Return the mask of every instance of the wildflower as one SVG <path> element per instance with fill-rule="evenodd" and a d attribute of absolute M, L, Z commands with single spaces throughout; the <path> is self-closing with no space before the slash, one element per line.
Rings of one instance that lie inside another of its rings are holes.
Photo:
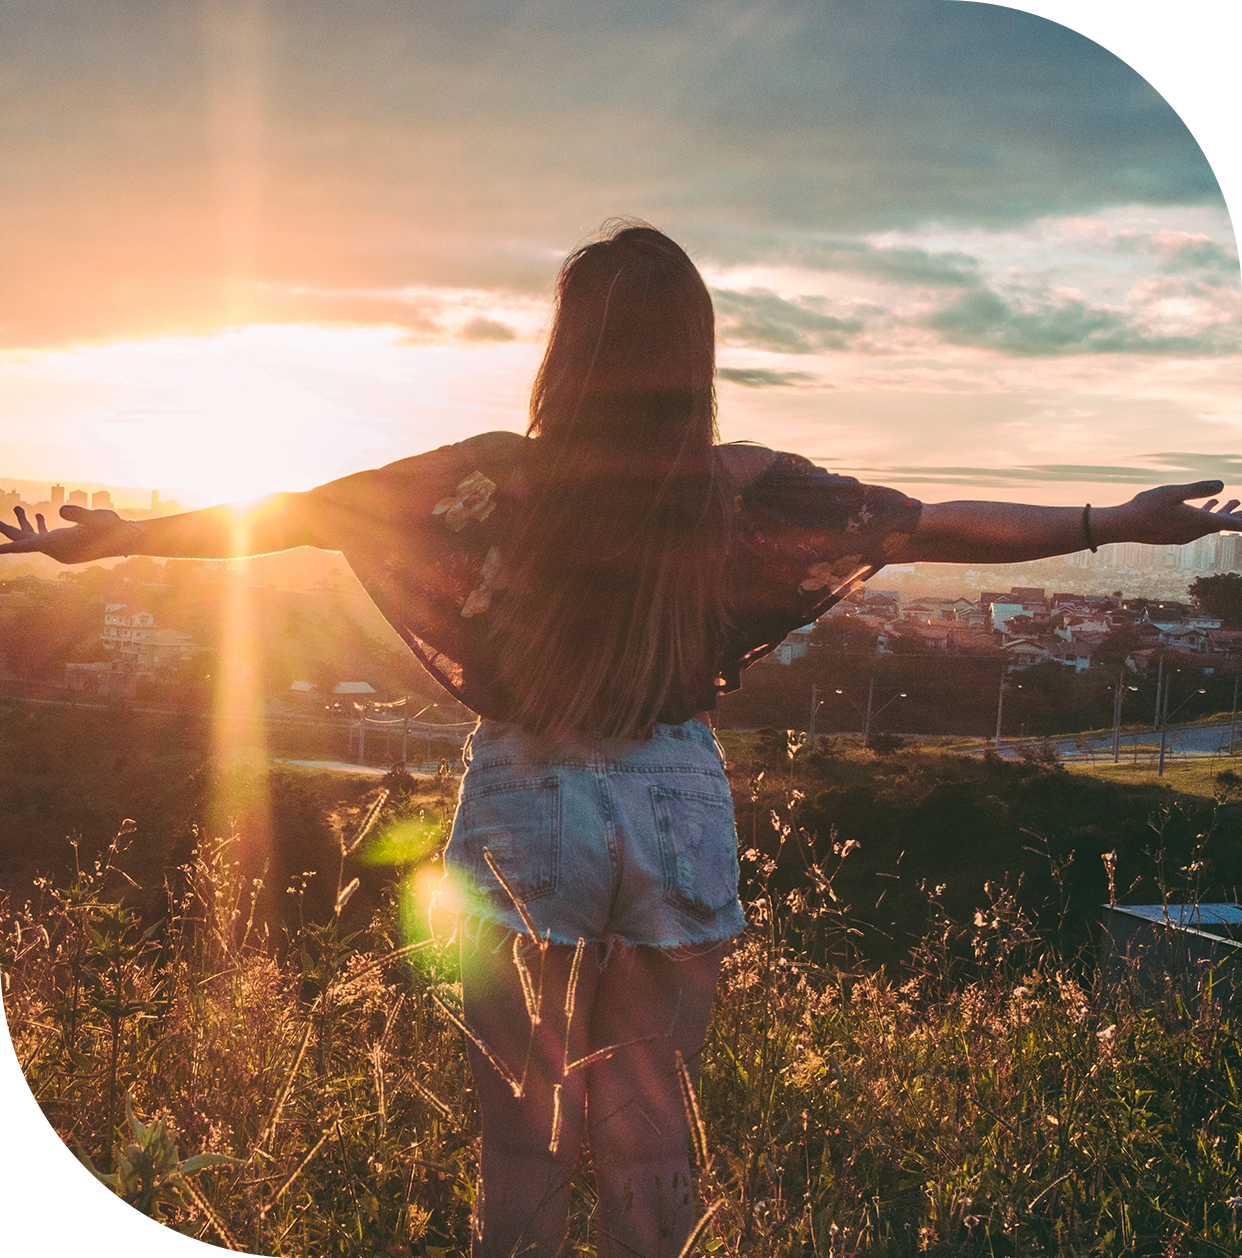
<path fill-rule="evenodd" d="M 1080 1024 L 1085 1021 L 1089 1010 L 1089 1005 L 1087 997 L 1075 980 L 1071 978 L 1064 978 L 1059 972 L 1056 977 L 1061 998 L 1066 1007 L 1071 1020 L 1076 1024 Z"/>

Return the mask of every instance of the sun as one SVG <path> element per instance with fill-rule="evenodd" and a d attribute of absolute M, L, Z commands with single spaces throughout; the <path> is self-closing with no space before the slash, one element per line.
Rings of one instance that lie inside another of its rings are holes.
<path fill-rule="evenodd" d="M 168 336 L 0 356 L 0 408 L 26 420 L 5 430 L 0 451 L 10 469 L 24 463 L 54 478 L 132 487 L 144 497 L 153 488 L 189 507 L 243 501 L 268 493 L 306 489 L 367 467 L 377 466 L 491 428 L 522 429 L 539 347 L 532 339 L 490 343 L 412 341 L 406 329 L 387 326 L 251 325 L 199 336 Z"/>

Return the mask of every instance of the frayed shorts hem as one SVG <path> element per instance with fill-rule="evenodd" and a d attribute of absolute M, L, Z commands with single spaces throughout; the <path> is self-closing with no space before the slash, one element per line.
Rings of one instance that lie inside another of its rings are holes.
<path fill-rule="evenodd" d="M 620 933 L 571 935 L 550 928 L 541 932 L 538 938 L 551 944 L 573 948 L 580 943 L 605 946 L 609 952 L 616 948 L 651 947 L 667 953 L 683 952 L 690 956 L 708 950 L 737 937 L 746 929 L 747 924 L 739 902 L 734 920 L 715 928 L 709 928 L 693 937 L 673 940 L 632 939 Z M 485 924 L 503 928 L 511 935 L 531 936 L 529 930 L 516 911 L 473 908 L 456 914 L 455 934 L 467 939 Z M 436 914 L 438 907 L 433 899 L 432 914 Z"/>

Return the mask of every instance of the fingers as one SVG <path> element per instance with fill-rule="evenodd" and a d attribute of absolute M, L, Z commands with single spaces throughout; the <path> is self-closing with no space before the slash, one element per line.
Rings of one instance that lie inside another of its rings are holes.
<path fill-rule="evenodd" d="M 77 523 L 82 523 L 91 514 L 88 509 L 75 504 L 66 504 L 61 506 L 59 513 L 62 518 Z"/>
<path fill-rule="evenodd" d="M 20 540 L 32 535 L 34 531 L 23 508 L 19 505 L 13 509 L 20 527 L 16 527 L 0 523 L 0 534 L 14 541 Z"/>
<path fill-rule="evenodd" d="M 1200 510 L 1211 511 L 1217 509 L 1220 500 L 1216 498 L 1211 498 L 1201 506 Z M 1239 499 L 1232 499 L 1218 509 L 1223 512 L 1226 513 L 1232 512 L 1239 504 Z"/>
<path fill-rule="evenodd" d="M 45 518 L 42 513 L 36 513 L 36 521 L 39 534 L 46 534 L 48 530 L 47 529 Z"/>
<path fill-rule="evenodd" d="M 1184 501 L 1190 499 L 1201 498 L 1219 494 L 1224 490 L 1223 482 L 1218 480 L 1210 480 L 1181 485 L 1167 486 L 1162 488 L 1176 492 L 1178 498 Z"/>

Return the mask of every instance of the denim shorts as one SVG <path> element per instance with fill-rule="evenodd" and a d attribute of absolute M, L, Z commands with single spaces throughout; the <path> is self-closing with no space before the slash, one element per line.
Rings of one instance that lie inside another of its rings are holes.
<path fill-rule="evenodd" d="M 511 724 L 483 719 L 466 746 L 467 767 L 445 857 L 446 876 L 437 903 L 524 933 L 530 929 L 514 899 L 518 899 L 538 934 L 556 943 L 595 942 L 677 948 L 713 943 L 739 934 L 746 924 L 738 896 L 737 838 L 729 786 L 713 731 L 695 718 L 677 726 L 657 724 L 649 741 L 603 739 L 555 749 Z M 489 856 L 509 887 L 509 892 L 489 866 Z"/>

